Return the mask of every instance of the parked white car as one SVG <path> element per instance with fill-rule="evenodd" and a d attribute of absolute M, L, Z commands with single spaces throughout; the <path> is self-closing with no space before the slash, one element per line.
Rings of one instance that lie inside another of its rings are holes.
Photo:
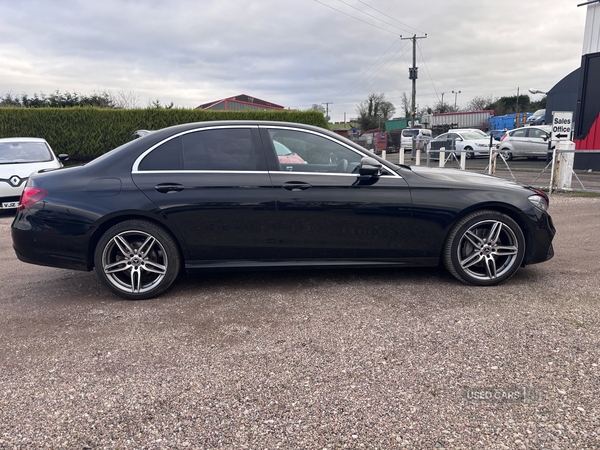
<path fill-rule="evenodd" d="M 525 157 L 529 158 L 546 157 L 548 150 L 548 140 L 550 139 L 551 127 L 542 125 L 543 126 L 529 126 L 520 128 L 506 132 L 498 145 L 498 148 L 505 159 L 509 161 L 516 157 Z"/>
<path fill-rule="evenodd" d="M 411 151 L 412 149 L 413 137 L 416 141 L 417 149 L 423 149 L 428 142 L 432 139 L 432 132 L 430 129 L 418 128 L 412 129 L 406 129 L 402 130 L 401 135 L 401 148 L 405 151 Z"/>
<path fill-rule="evenodd" d="M 452 146 L 454 146 L 454 151 L 458 154 L 465 151 L 467 158 L 473 158 L 477 156 L 489 156 L 490 140 L 482 131 L 470 129 L 453 129 L 446 133 L 439 135 L 429 143 L 429 147 L 432 151 L 430 156 L 435 159 L 439 156 L 438 150 L 443 146 L 446 152 L 452 151 Z"/>
<path fill-rule="evenodd" d="M 0 143 L 0 210 L 14 209 L 18 207 L 19 199 L 30 174 L 45 169 L 56 169 L 62 167 L 62 161 L 68 160 L 68 155 L 61 154 L 58 159 L 45 139 L 38 138 L 1 138 Z"/>

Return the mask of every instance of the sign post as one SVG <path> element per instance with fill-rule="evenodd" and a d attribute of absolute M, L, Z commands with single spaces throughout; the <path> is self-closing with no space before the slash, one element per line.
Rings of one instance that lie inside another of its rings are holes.
<path fill-rule="evenodd" d="M 562 141 L 570 141 L 573 125 L 573 112 L 553 111 L 552 116 L 552 127 L 550 140 L 551 142 L 551 148 L 553 148 L 552 155 L 552 167 L 550 185 L 550 193 L 552 193 L 555 183 L 555 175 L 558 179 L 559 171 L 559 162 L 557 158 L 557 152 L 556 148 L 558 143 Z"/>

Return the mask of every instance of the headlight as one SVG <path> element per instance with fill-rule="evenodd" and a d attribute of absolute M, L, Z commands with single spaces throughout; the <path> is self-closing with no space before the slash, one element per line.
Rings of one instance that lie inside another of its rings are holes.
<path fill-rule="evenodd" d="M 548 203 L 545 197 L 544 197 L 540 195 L 532 195 L 528 197 L 528 199 L 534 206 L 542 211 L 546 212 L 548 209 Z"/>
<path fill-rule="evenodd" d="M 481 147 L 486 147 L 486 148 L 490 146 L 488 144 L 476 143 L 476 146 Z"/>

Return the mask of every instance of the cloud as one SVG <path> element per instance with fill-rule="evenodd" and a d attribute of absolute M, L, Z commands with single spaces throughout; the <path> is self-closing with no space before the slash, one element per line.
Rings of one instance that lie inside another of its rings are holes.
<path fill-rule="evenodd" d="M 227 96 L 245 93 L 290 107 L 309 108 L 313 103 L 332 102 L 333 119 L 355 112 L 355 106 L 373 92 L 382 92 L 399 107 L 402 92 L 411 93 L 407 70 L 412 60 L 411 42 L 397 40 L 400 34 L 409 38 L 416 29 L 427 32 L 427 39 L 419 40 L 418 62 L 419 72 L 417 99 L 420 105 L 434 105 L 442 93 L 460 89 L 459 105 L 478 95 L 515 95 L 517 87 L 549 89 L 580 64 L 585 8 L 576 8 L 576 1 L 565 1 L 548 6 L 547 1 L 531 0 L 525 3 L 514 0 L 505 0 L 502 4 L 486 0 L 465 0 L 458 2 L 431 0 L 425 4 L 384 0 L 324 0 L 198 1 L 181 0 L 127 1 L 106 0 L 99 2 L 68 0 L 45 1 L 24 0 L 0 3 L 0 93 L 70 92 L 90 93 L 101 90 L 136 92 L 147 102 L 155 98 L 188 108 Z M 370 16 L 380 17 L 385 23 Z"/>

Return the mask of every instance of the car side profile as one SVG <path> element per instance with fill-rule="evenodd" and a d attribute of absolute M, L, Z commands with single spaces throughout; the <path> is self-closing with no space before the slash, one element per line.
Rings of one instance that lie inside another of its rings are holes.
<path fill-rule="evenodd" d="M 488 136 L 480 130 L 466 129 L 454 129 L 438 136 L 429 143 L 429 148 L 434 151 L 430 152 L 433 159 L 439 158 L 439 151 L 441 147 L 445 148 L 447 152 L 452 150 L 459 154 L 464 151 L 469 159 L 479 156 L 489 156 L 490 140 Z"/>
<path fill-rule="evenodd" d="M 548 143 L 550 138 L 551 130 L 551 126 L 529 126 L 507 131 L 502 138 L 497 147 L 504 158 L 509 161 L 517 157 L 535 158 L 542 157 L 546 157 L 548 150 Z"/>
<path fill-rule="evenodd" d="M 27 182 L 11 229 L 14 249 L 20 261 L 76 270 L 95 270 L 102 283 L 115 294 L 127 299 L 143 299 L 156 296 L 167 290 L 181 272 L 243 268 L 386 267 L 431 266 L 442 264 L 459 280 L 472 285 L 494 285 L 508 280 L 520 267 L 545 261 L 553 256 L 552 240 L 555 232 L 548 210 L 548 198 L 543 192 L 495 177 L 455 170 L 393 165 L 350 141 L 328 130 L 301 124 L 259 121 L 223 121 L 185 124 L 158 130 L 122 145 L 85 165 L 32 175 Z M 280 162 L 277 142 L 303 160 Z"/>

